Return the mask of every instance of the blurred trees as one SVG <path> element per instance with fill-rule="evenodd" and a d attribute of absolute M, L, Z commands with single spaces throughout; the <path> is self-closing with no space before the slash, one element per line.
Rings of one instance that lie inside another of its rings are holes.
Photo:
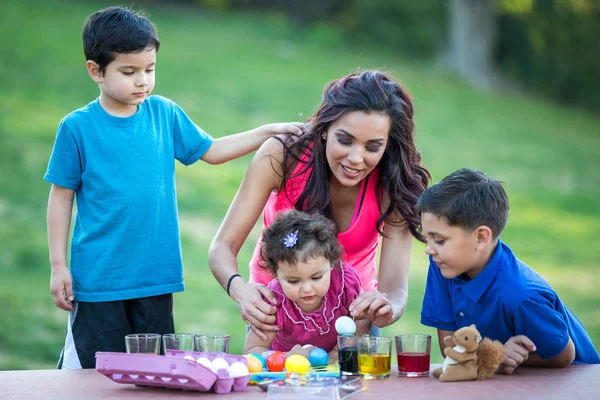
<path fill-rule="evenodd" d="M 482 87 L 495 72 L 500 72 L 520 82 L 537 93 L 552 97 L 560 102 L 583 106 L 598 112 L 600 108 L 600 41 L 600 0 L 352 0 L 180 0 L 204 7 L 223 11 L 235 9 L 257 10 L 283 14 L 299 26 L 319 26 L 338 31 L 350 40 L 361 43 L 377 43 L 394 49 L 400 53 L 418 57 L 443 55 L 448 64 L 463 77 Z"/>

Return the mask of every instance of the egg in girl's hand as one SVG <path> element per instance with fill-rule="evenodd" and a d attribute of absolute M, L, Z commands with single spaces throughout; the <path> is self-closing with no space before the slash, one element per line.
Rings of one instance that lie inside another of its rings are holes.
<path fill-rule="evenodd" d="M 340 335 L 347 336 L 351 336 L 355 334 L 356 330 L 356 325 L 354 321 L 349 317 L 345 316 L 341 316 L 336 320 L 335 325 L 336 332 Z"/>
<path fill-rule="evenodd" d="M 211 369 L 211 362 L 208 358 L 204 357 L 200 357 L 195 361 L 199 364 L 209 369 Z"/>
<path fill-rule="evenodd" d="M 211 362 L 210 369 L 211 369 L 213 373 L 217 374 L 220 369 L 224 369 L 228 371 L 229 371 L 229 365 L 228 363 L 225 359 L 218 357 Z"/>
<path fill-rule="evenodd" d="M 231 378 L 235 378 L 243 376 L 247 376 L 249 373 L 248 367 L 244 364 L 241 362 L 233 362 L 229 368 L 229 375 Z"/>

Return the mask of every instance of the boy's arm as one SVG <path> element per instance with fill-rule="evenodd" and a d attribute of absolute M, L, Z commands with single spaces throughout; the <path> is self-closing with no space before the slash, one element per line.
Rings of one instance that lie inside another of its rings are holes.
<path fill-rule="evenodd" d="M 264 125 L 249 131 L 222 137 L 214 140 L 211 146 L 201 158 L 204 161 L 210 164 L 220 164 L 240 157 L 256 150 L 262 145 L 265 140 L 274 135 L 281 133 L 286 133 L 300 135 L 303 133 L 302 128 L 304 124 L 297 122 L 292 123 L 276 123 Z"/>
<path fill-rule="evenodd" d="M 56 305 L 60 308 L 67 311 L 72 310 L 72 304 L 69 302 L 73 300 L 72 281 L 70 272 L 67 266 L 66 257 L 68 237 L 70 226 L 74 194 L 73 190 L 64 188 L 53 184 L 49 196 L 47 212 L 47 221 L 48 239 L 51 270 L 50 289 Z"/>
<path fill-rule="evenodd" d="M 447 336 L 453 336 L 455 331 L 451 331 L 439 329 L 437 329 L 438 335 L 438 342 L 441 353 L 443 357 L 445 354 L 444 349 L 445 351 L 446 345 L 444 339 Z"/>
<path fill-rule="evenodd" d="M 573 361 L 575 359 L 576 353 L 575 347 L 573 341 L 569 338 L 567 345 L 561 353 L 555 357 L 551 359 L 544 359 L 535 353 L 530 353 L 528 358 L 523 362 L 523 365 L 538 367 L 560 368 L 564 368 L 569 366 Z"/>

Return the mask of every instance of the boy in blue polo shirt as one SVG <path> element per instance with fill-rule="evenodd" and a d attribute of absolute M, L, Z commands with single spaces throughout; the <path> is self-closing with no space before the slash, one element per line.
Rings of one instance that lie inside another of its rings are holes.
<path fill-rule="evenodd" d="M 54 147 L 44 179 L 52 183 L 48 205 L 48 232 L 51 267 L 51 292 L 57 307 L 69 311 L 67 336 L 58 368 L 78 369 L 95 367 L 95 351 L 125 351 L 124 335 L 147 332 L 163 334 L 174 332 L 172 293 L 184 290 L 175 183 L 175 160 L 189 166 L 200 159 L 211 164 L 219 164 L 256 150 L 269 136 L 279 132 L 301 134 L 300 124 L 269 124 L 247 132 L 220 138 L 215 140 L 192 122 L 175 103 L 163 97 L 150 95 L 154 87 L 156 56 L 160 43 L 154 27 L 144 15 L 119 7 L 112 7 L 89 15 L 83 30 L 83 44 L 88 74 L 100 87 L 100 98 L 66 116 L 59 125 Z M 74 197 L 77 203 L 77 214 L 72 235 L 70 269 L 65 259 Z"/>
<path fill-rule="evenodd" d="M 443 338 L 462 327 L 475 323 L 481 335 L 504 342 L 505 359 L 498 369 L 499 373 L 510 374 L 520 365 L 547 367 L 565 367 L 573 363 L 600 363 L 600 359 L 591 340 L 580 321 L 561 301 L 556 293 L 540 275 L 514 256 L 511 249 L 498 238 L 507 223 L 509 212 L 508 198 L 501 183 L 475 170 L 460 169 L 429 188 L 421 195 L 417 207 L 421 214 L 423 231 L 427 238 L 426 252 L 430 261 L 420 323 L 437 328 L 439 345 L 443 355 Z"/>

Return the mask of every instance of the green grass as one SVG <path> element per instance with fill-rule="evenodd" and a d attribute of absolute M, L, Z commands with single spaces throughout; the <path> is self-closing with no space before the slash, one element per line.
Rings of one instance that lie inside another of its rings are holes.
<path fill-rule="evenodd" d="M 600 247 L 595 240 L 600 236 L 600 122 L 592 115 L 509 93 L 478 93 L 433 64 L 410 61 L 388 48 L 361 48 L 343 42 L 335 32 L 322 29 L 302 33 L 277 17 L 208 14 L 194 9 L 149 9 L 163 43 L 158 58 L 156 93 L 172 98 L 203 128 L 217 137 L 269 122 L 300 119 L 299 113 L 307 117 L 318 104 L 325 82 L 359 68 L 378 68 L 390 71 L 408 86 L 415 102 L 418 146 L 436 181 L 459 167 L 478 168 L 505 182 L 511 201 L 511 217 L 503 238 L 522 259 L 546 277 L 587 328 L 596 345 L 600 345 L 599 274 Z M 67 315 L 55 307 L 48 290 L 49 273 L 45 227 L 45 211 L 49 185 L 42 180 L 59 120 L 67 113 L 90 102 L 99 92 L 87 75 L 79 37 L 85 16 L 110 3 L 39 2 L 36 7 L 16 1 L 4 4 L 0 19 L 0 296 L 2 303 L 0 334 L 0 369 L 54 368 L 64 340 Z M 250 156 L 221 166 L 202 164 L 178 168 L 178 190 L 187 291 L 174 295 L 177 330 L 199 333 L 226 332 L 232 335 L 231 352 L 240 352 L 245 330 L 235 305 L 213 279 L 206 262 L 207 248 L 243 176 Z M 420 325 L 419 318 L 427 265 L 423 244 L 415 243 L 412 254 L 409 307 L 401 321 L 383 330 L 386 335 L 421 331 L 434 334 L 434 330 Z M 255 230 L 239 256 L 242 274 L 247 275 L 247 264 L 259 230 Z M 434 362 L 442 359 L 435 351 Z"/>

